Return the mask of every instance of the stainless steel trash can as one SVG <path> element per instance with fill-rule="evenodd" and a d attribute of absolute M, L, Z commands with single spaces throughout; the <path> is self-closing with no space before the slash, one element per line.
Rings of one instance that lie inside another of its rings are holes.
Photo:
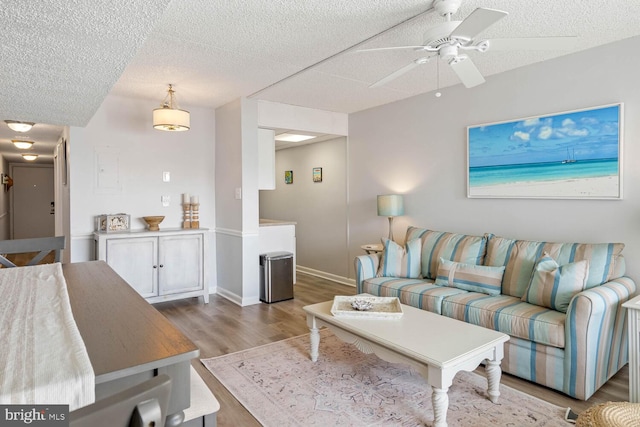
<path fill-rule="evenodd" d="M 293 292 L 293 254 L 289 252 L 270 252 L 260 255 L 260 300 L 266 303 L 271 303 L 291 299 L 294 297 Z"/>

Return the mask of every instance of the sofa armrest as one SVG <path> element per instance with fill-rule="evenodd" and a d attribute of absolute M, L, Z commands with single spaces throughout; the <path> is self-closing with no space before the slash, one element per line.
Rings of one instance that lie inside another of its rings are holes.
<path fill-rule="evenodd" d="M 630 277 L 622 277 L 578 293 L 572 300 L 568 308 L 565 326 L 564 392 L 578 399 L 586 400 L 602 385 L 622 367 L 628 362 L 627 309 L 621 305 L 635 295 L 636 283 Z"/>
<path fill-rule="evenodd" d="M 371 278 L 376 277 L 381 256 L 381 253 L 375 253 L 373 254 L 357 256 L 354 261 L 355 265 L 356 283 L 357 293 L 362 293 L 362 284 L 364 280 Z"/>

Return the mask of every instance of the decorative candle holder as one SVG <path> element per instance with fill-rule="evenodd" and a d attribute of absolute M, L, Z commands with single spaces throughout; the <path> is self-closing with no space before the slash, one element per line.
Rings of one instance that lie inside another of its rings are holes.
<path fill-rule="evenodd" d="M 183 206 L 183 221 L 182 228 L 187 229 L 188 229 L 192 228 L 191 211 L 191 204 L 189 203 L 183 203 L 182 208 Z"/>
<path fill-rule="evenodd" d="M 194 229 L 199 229 L 199 203 L 192 203 L 191 206 L 191 228 Z"/>

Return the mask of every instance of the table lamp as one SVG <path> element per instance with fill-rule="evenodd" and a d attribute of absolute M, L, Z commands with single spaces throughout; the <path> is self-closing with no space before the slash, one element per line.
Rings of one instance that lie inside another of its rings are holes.
<path fill-rule="evenodd" d="M 393 218 L 396 216 L 404 215 L 404 210 L 403 195 L 392 194 L 388 195 L 377 195 L 377 208 L 378 216 L 387 216 L 389 220 L 389 240 L 393 240 L 393 232 L 392 228 Z"/>

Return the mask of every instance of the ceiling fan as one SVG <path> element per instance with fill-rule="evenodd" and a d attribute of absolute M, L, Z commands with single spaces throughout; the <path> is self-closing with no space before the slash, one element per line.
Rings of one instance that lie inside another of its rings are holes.
<path fill-rule="evenodd" d="M 434 0 L 433 9 L 440 15 L 446 18 L 446 21 L 430 28 L 424 33 L 424 45 L 403 46 L 363 49 L 355 52 L 365 52 L 406 49 L 410 49 L 420 52 L 425 51 L 427 55 L 416 59 L 403 67 L 375 82 L 368 87 L 372 88 L 379 87 L 393 80 L 420 65 L 425 64 L 435 57 L 446 61 L 464 85 L 468 88 L 476 86 L 486 81 L 475 65 L 464 51 L 475 51 L 483 53 L 489 50 L 563 50 L 571 48 L 577 38 L 573 36 L 561 37 L 542 37 L 499 39 L 486 40 L 476 37 L 482 32 L 501 19 L 507 16 L 508 12 L 486 8 L 477 8 L 468 17 L 461 21 L 452 21 L 451 16 L 457 12 L 461 4 L 461 0 Z"/>

